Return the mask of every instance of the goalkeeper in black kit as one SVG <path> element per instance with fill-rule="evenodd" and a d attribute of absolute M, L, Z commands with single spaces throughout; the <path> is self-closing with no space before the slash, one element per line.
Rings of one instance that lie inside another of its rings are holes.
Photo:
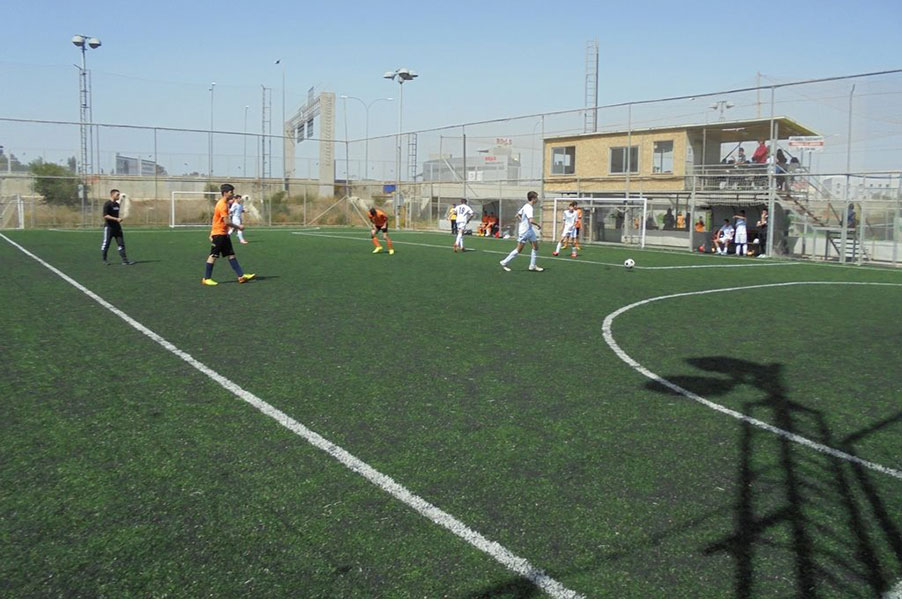
<path fill-rule="evenodd" d="M 104 204 L 103 209 L 104 228 L 101 249 L 104 264 L 109 265 L 107 260 L 108 250 L 111 242 L 114 238 L 117 243 L 118 252 L 121 258 L 123 265 L 132 265 L 135 263 L 127 258 L 121 223 L 123 219 L 120 216 L 120 191 L 114 188 L 110 193 L 111 199 Z"/>

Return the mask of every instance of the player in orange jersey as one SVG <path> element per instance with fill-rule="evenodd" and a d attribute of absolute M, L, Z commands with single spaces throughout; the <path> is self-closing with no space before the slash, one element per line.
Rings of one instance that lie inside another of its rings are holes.
<path fill-rule="evenodd" d="M 256 277 L 253 273 L 244 273 L 235 255 L 228 232 L 230 226 L 241 231 L 244 227 L 240 224 L 230 224 L 229 209 L 234 197 L 234 187 L 227 183 L 220 186 L 221 197 L 215 206 L 210 235 L 211 249 L 205 264 L 205 274 L 202 280 L 202 285 L 213 286 L 219 284 L 212 279 L 212 271 L 217 257 L 222 256 L 226 257 L 231 267 L 238 276 L 238 283 L 244 283 Z"/>
<path fill-rule="evenodd" d="M 388 247 L 388 252 L 391 256 L 394 252 L 393 245 L 388 233 L 388 226 L 387 228 L 388 216 L 384 211 L 374 208 L 369 209 L 369 218 L 372 223 L 371 234 L 373 243 L 375 247 L 372 253 L 379 253 L 384 249 L 378 240 L 378 233 L 382 232 L 385 241 Z"/>
<path fill-rule="evenodd" d="M 583 212 L 582 208 L 578 207 L 578 203 L 574 202 L 574 205 L 576 208 L 577 215 L 575 223 L 575 234 L 572 239 L 573 247 L 577 250 L 581 250 L 580 241 L 580 237 L 581 227 L 583 216 Z"/>

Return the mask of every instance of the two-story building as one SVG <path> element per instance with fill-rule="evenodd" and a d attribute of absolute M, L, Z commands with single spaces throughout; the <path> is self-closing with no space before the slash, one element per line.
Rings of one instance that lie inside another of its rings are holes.
<path fill-rule="evenodd" d="M 815 136 L 815 132 L 786 117 L 759 119 L 549 137 L 544 140 L 544 187 L 543 220 L 548 222 L 558 216 L 551 198 L 577 196 L 583 198 L 585 231 L 589 231 L 589 240 L 618 241 L 633 219 L 624 219 L 610 203 L 592 203 L 589 198 L 644 198 L 648 199 L 647 234 L 649 244 L 695 248 L 690 232 L 698 216 L 703 216 L 708 231 L 728 213 L 743 205 L 752 220 L 758 208 L 767 204 L 770 181 L 766 164 L 750 164 L 752 156 L 761 139 L 769 146 L 773 137 L 789 161 L 787 138 L 794 136 Z M 677 215 L 682 216 L 683 229 L 677 229 L 674 223 Z M 739 159 L 739 148 L 744 150 L 746 161 Z M 550 237 L 554 228 L 545 228 L 545 236 Z"/>

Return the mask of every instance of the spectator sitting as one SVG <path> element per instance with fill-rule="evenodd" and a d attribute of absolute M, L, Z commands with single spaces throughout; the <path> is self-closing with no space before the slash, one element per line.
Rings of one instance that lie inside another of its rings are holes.
<path fill-rule="evenodd" d="M 681 230 L 686 228 L 686 219 L 683 215 L 681 211 L 677 213 L 676 220 L 676 228 Z"/>
<path fill-rule="evenodd" d="M 675 219 L 671 208 L 668 208 L 664 217 L 663 218 L 663 230 L 674 230 Z"/>
<path fill-rule="evenodd" d="M 769 149 L 766 145 L 764 140 L 759 140 L 759 144 L 754 153 L 752 157 L 752 162 L 756 164 L 766 164 L 769 153 Z"/>
<path fill-rule="evenodd" d="M 744 149 L 740 146 L 737 153 L 736 164 L 743 165 L 747 163 L 747 158 Z"/>
<path fill-rule="evenodd" d="M 706 229 L 704 221 L 702 217 L 700 217 L 698 221 L 695 224 L 695 232 L 703 233 Z"/>
<path fill-rule="evenodd" d="M 721 255 L 727 255 L 729 247 L 734 235 L 734 229 L 731 223 L 730 219 L 724 219 L 724 223 L 716 233 L 715 232 L 714 241 L 715 251 Z"/>

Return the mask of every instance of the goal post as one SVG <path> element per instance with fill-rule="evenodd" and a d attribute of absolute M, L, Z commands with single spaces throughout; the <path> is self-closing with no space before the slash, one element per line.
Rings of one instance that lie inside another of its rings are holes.
<path fill-rule="evenodd" d="M 172 191 L 169 224 L 169 228 L 210 225 L 214 207 L 220 196 L 219 192 L 179 191 Z"/>
<path fill-rule="evenodd" d="M 648 199 L 644 197 L 627 198 L 621 197 L 558 197 L 553 199 L 554 238 L 560 235 L 562 214 L 570 202 L 576 201 L 583 212 L 582 224 L 583 238 L 589 241 L 606 242 L 645 247 L 646 239 L 646 226 L 648 215 Z"/>

